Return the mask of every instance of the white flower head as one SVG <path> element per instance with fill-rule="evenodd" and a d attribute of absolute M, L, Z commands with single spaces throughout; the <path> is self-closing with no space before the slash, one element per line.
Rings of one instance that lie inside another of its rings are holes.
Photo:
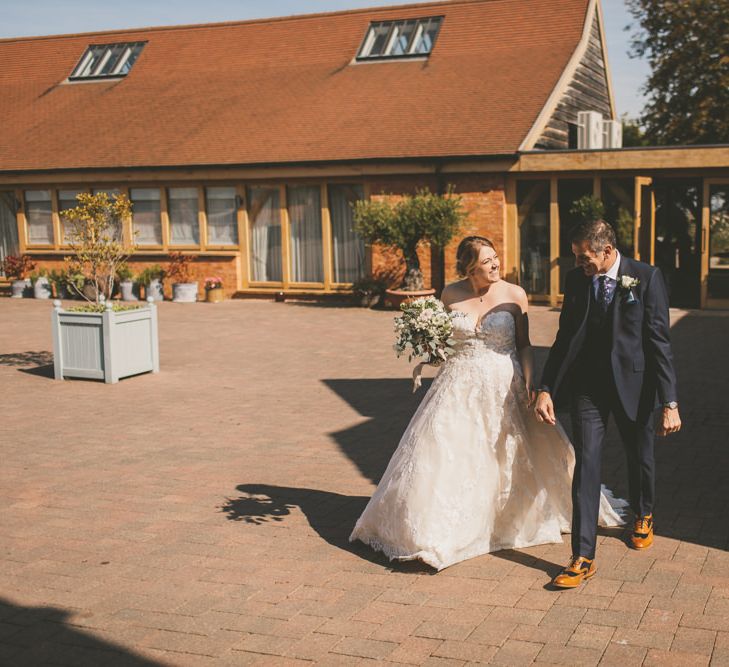
<path fill-rule="evenodd" d="M 632 276 L 624 275 L 619 278 L 619 286 L 624 290 L 629 290 L 639 285 L 640 281 L 636 278 Z"/>

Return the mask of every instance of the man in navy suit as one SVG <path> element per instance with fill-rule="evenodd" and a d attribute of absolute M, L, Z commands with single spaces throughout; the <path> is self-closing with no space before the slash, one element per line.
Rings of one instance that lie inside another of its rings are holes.
<path fill-rule="evenodd" d="M 653 513 L 655 482 L 654 440 L 657 408 L 661 408 L 657 435 L 666 435 L 680 430 L 676 382 L 669 336 L 669 314 L 667 294 L 661 272 L 654 267 L 621 255 L 617 250 L 615 232 L 607 222 L 599 220 L 579 225 L 572 231 L 571 239 L 577 267 L 567 274 L 558 332 L 544 369 L 535 407 L 537 419 L 552 425 L 556 423 L 554 406 L 564 400 L 569 401 L 576 459 L 572 490 L 573 512 L 571 563 L 552 581 L 559 588 L 574 588 L 596 573 L 594 560 L 601 485 L 600 473 L 602 448 L 610 414 L 616 422 L 627 456 L 630 504 L 636 518 L 629 544 L 636 549 L 646 549 L 653 543 Z"/>

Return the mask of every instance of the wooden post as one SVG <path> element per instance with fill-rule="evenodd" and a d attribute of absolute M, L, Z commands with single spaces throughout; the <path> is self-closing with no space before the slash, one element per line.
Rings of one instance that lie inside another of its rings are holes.
<path fill-rule="evenodd" d="M 51 314 L 52 322 L 53 346 L 54 380 L 64 380 L 62 370 L 63 366 L 62 357 L 62 347 L 60 337 L 60 330 L 59 317 L 62 305 L 61 300 L 57 299 L 53 301 L 53 309 Z"/>
<path fill-rule="evenodd" d="M 708 179 L 703 179 L 702 198 L 701 232 L 700 253 L 700 308 L 705 309 L 707 306 L 709 296 L 708 291 L 708 281 L 710 265 L 710 220 L 711 213 L 710 208 L 711 204 L 710 199 L 710 183 Z"/>
<path fill-rule="evenodd" d="M 237 211 L 237 220 L 238 228 L 239 250 L 237 289 L 244 289 L 248 287 L 250 278 L 249 262 L 250 254 L 250 238 L 248 214 L 248 207 L 246 187 L 239 183 L 236 187 L 236 191 L 240 204 Z"/>
<path fill-rule="evenodd" d="M 206 206 L 205 192 L 204 187 L 198 187 L 198 217 L 199 229 L 200 251 L 205 252 L 207 245 L 207 229 Z"/>
<path fill-rule="evenodd" d="M 168 203 L 168 192 L 166 187 L 160 188 L 160 216 L 161 230 L 163 250 L 167 253 L 169 250 L 171 236 Z"/>
<path fill-rule="evenodd" d="M 558 192 L 558 181 L 556 176 L 550 177 L 550 293 L 549 295 L 550 305 L 557 306 L 560 287 L 559 263 L 560 249 L 560 226 Z"/>
<path fill-rule="evenodd" d="M 28 243 L 27 240 L 27 229 L 25 211 L 25 203 L 22 189 L 13 190 L 17 206 L 16 215 L 16 220 L 18 235 L 19 253 L 22 254 L 26 253 Z"/>
<path fill-rule="evenodd" d="M 323 274 L 324 290 L 330 290 L 333 280 L 333 265 L 331 223 L 328 201 L 328 187 L 326 183 L 322 183 L 320 190 L 320 198 L 321 218 L 322 232 Z"/>
<path fill-rule="evenodd" d="M 283 289 L 289 288 L 291 280 L 290 275 L 290 224 L 287 206 L 287 191 L 285 185 L 280 185 L 280 216 L 282 244 L 282 273 Z"/>
<path fill-rule="evenodd" d="M 517 210 L 517 192 L 516 181 L 513 176 L 507 176 L 505 187 L 506 211 L 505 217 L 504 244 L 503 255 L 505 263 L 505 274 L 504 278 L 519 284 L 521 276 L 519 271 L 520 261 L 519 263 L 520 244 L 518 219 Z"/>

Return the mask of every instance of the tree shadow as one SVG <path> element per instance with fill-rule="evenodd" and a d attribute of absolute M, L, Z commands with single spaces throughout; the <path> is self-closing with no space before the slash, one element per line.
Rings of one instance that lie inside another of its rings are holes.
<path fill-rule="evenodd" d="M 369 500 L 368 496 L 349 496 L 331 492 L 306 488 L 284 487 L 262 484 L 240 484 L 236 488 L 242 495 L 236 498 L 229 498 L 219 509 L 232 521 L 240 521 L 253 525 L 284 522 L 297 507 L 303 512 L 312 528 L 327 542 L 333 546 L 385 567 L 396 568 L 398 572 L 433 573 L 433 569 L 421 562 L 390 562 L 385 556 L 359 541 L 349 542 L 349 535 Z"/>
<path fill-rule="evenodd" d="M 29 351 L 17 353 L 0 354 L 0 366 L 21 367 L 35 366 L 37 367 L 49 365 L 53 366 L 53 354 L 48 351 Z"/>
<path fill-rule="evenodd" d="M 104 641 L 72 625 L 73 614 L 63 609 L 52 607 L 31 607 L 15 604 L 0 596 L 0 616 L 3 632 L 0 648 L 0 665 L 57 665 L 106 664 L 112 661 L 132 667 L 158 667 L 164 664 L 135 654 L 124 647 Z"/>

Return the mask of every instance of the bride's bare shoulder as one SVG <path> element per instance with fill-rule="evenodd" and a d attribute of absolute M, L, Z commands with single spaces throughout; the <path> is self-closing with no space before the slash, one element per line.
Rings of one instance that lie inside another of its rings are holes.
<path fill-rule="evenodd" d="M 518 305 L 524 312 L 528 305 L 528 299 L 525 291 L 521 286 L 502 280 L 502 285 L 504 300 Z"/>
<path fill-rule="evenodd" d="M 441 301 L 447 306 L 470 297 L 473 295 L 469 293 L 464 284 L 468 281 L 462 280 L 446 285 L 441 294 Z"/>

